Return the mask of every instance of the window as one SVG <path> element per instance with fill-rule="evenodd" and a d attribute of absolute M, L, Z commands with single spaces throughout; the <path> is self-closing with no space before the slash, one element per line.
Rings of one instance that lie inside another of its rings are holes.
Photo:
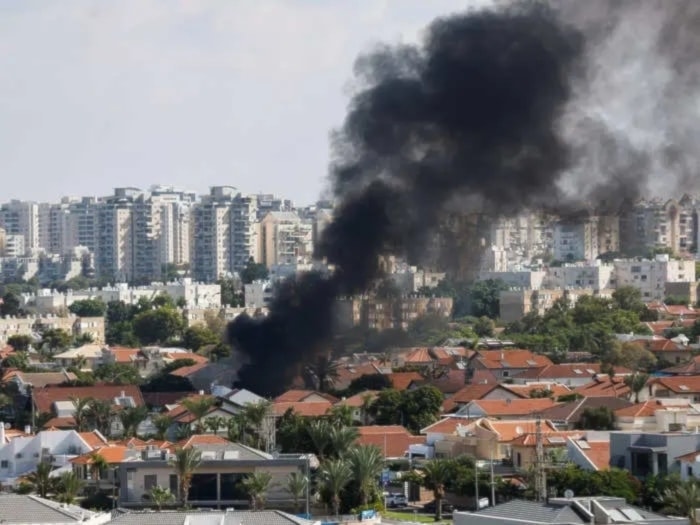
<path fill-rule="evenodd" d="M 9 463 L 7 460 L 3 460 L 1 461 L 0 462 L 0 468 L 5 469 L 9 468 Z"/>
<path fill-rule="evenodd" d="M 175 474 L 171 474 L 169 477 L 169 488 L 171 493 L 174 494 L 178 494 L 178 476 Z"/>
<path fill-rule="evenodd" d="M 145 475 L 144 478 L 144 489 L 145 491 L 149 491 L 154 487 L 157 485 L 157 475 L 153 474 L 155 475 Z"/>

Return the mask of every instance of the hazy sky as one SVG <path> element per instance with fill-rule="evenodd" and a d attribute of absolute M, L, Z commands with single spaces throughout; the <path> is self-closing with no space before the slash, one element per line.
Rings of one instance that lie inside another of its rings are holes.
<path fill-rule="evenodd" d="M 148 187 L 152 184 L 171 184 L 202 192 L 212 185 L 233 185 L 245 192 L 276 192 L 303 204 L 315 201 L 324 185 L 328 162 L 328 132 L 343 121 L 356 56 L 379 42 L 415 41 L 432 18 L 484 2 L 469 0 L 1 0 L 0 15 L 0 202 L 14 198 L 53 201 L 64 195 L 106 195 L 116 186 Z"/>

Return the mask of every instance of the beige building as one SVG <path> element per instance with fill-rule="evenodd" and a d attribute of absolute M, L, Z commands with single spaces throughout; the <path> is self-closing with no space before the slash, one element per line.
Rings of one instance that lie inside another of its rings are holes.
<path fill-rule="evenodd" d="M 313 224 L 302 220 L 296 212 L 269 212 L 260 223 L 260 248 L 261 262 L 268 267 L 281 264 L 292 264 L 302 260 L 309 259 L 313 253 Z"/>
<path fill-rule="evenodd" d="M 6 344 L 10 336 L 17 335 L 37 336 L 44 329 L 60 329 L 65 331 L 75 338 L 89 333 L 95 343 L 105 342 L 105 320 L 101 317 L 78 317 L 73 315 L 62 317 L 49 315 L 45 316 L 11 317 L 0 318 L 0 344 Z"/>
<path fill-rule="evenodd" d="M 537 312 L 542 313 L 553 306 L 558 299 L 566 298 L 572 305 L 582 296 L 593 295 L 607 298 L 611 297 L 614 290 L 609 289 L 603 290 L 595 290 L 591 288 L 584 288 L 568 290 L 559 288 L 560 289 L 543 289 L 539 290 L 521 289 L 502 291 L 499 297 L 499 315 L 502 321 L 507 322 L 518 320 L 530 312 Z"/>
<path fill-rule="evenodd" d="M 392 328 L 407 328 L 410 323 L 417 318 L 427 314 L 434 314 L 449 318 L 452 312 L 453 304 L 453 299 L 448 297 L 405 297 L 394 299 L 380 299 L 372 297 L 357 297 L 350 299 L 339 299 L 336 304 L 336 318 L 340 326 L 345 327 L 360 326 L 380 330 Z"/>

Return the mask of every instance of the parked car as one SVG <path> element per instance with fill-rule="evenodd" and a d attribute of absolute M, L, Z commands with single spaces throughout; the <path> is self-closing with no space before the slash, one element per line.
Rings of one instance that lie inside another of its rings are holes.
<path fill-rule="evenodd" d="M 390 494 L 386 496 L 386 505 L 391 508 L 394 507 L 404 507 L 408 505 L 408 500 L 404 494 Z"/>
<path fill-rule="evenodd" d="M 442 499 L 442 511 L 445 513 L 452 513 L 454 510 L 454 505 L 450 504 L 446 499 Z M 434 500 L 423 506 L 423 510 L 428 513 L 436 513 L 436 501 Z"/>

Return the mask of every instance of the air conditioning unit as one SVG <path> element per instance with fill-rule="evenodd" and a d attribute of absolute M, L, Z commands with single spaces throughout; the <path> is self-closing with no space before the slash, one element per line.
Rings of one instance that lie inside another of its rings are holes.
<path fill-rule="evenodd" d="M 17 453 L 15 457 L 18 459 L 21 459 L 23 457 L 22 453 Z"/>

